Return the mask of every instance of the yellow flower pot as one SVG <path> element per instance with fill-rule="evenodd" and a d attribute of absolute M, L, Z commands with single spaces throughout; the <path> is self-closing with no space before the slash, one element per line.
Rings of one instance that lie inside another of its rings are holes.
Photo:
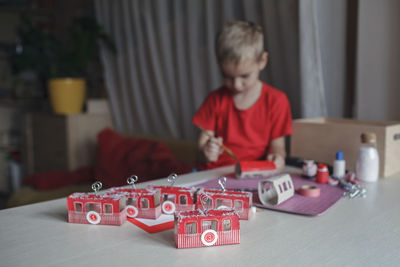
<path fill-rule="evenodd" d="M 83 108 L 84 103 L 86 94 L 86 83 L 85 79 L 81 78 L 59 78 L 55 79 L 48 80 L 48 86 L 51 105 L 54 113 L 67 115 L 68 114 L 74 114 L 81 113 Z"/>

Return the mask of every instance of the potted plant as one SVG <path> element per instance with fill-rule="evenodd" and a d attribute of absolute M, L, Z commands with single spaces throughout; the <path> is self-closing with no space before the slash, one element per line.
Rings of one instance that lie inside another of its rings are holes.
<path fill-rule="evenodd" d="M 74 20 L 66 33 L 62 38 L 58 37 L 52 32 L 47 30 L 37 23 L 36 24 L 26 17 L 23 17 L 21 25 L 18 32 L 21 43 L 17 52 L 12 58 L 12 65 L 15 72 L 19 72 L 29 70 L 34 72 L 44 87 L 47 83 L 51 105 L 55 113 L 60 114 L 69 114 L 80 113 L 82 110 L 86 93 L 86 79 L 88 68 L 98 54 L 98 41 L 102 42 L 109 50 L 115 52 L 115 47 L 113 42 L 93 18 L 86 17 L 78 18 Z"/>

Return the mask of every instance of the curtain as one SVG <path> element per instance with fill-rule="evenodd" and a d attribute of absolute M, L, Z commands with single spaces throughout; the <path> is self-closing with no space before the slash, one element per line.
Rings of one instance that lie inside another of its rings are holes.
<path fill-rule="evenodd" d="M 145 0 L 95 0 L 96 16 L 98 21 L 115 41 L 117 50 L 116 56 L 102 48 L 101 56 L 108 95 L 115 123 L 118 130 L 124 132 L 136 132 L 160 136 L 189 139 L 196 139 L 197 131 L 191 122 L 192 117 L 207 95 L 223 83 L 215 57 L 214 48 L 215 35 L 225 21 L 235 19 L 248 20 L 259 24 L 263 27 L 265 36 L 265 47 L 269 54 L 268 66 L 261 74 L 261 79 L 286 93 L 291 103 L 293 116 L 298 118 L 304 108 L 301 104 L 299 57 L 298 0 L 267 1 L 255 0 Z M 318 78 L 312 81 L 302 80 L 302 85 L 316 91 L 322 81 Z M 323 98 L 323 87 L 319 87 L 317 98 Z M 318 57 L 314 57 L 311 63 L 318 63 Z M 307 95 L 313 94 L 307 90 Z"/>
<path fill-rule="evenodd" d="M 348 13 L 348 5 L 353 4 L 345 0 L 301 0 L 299 3 L 299 37 L 300 76 L 301 84 L 300 88 L 301 100 L 301 117 L 338 117 L 351 116 L 353 101 L 352 97 L 354 89 L 354 85 L 349 82 L 355 77 L 349 77 L 350 71 L 349 67 L 355 60 L 355 55 L 348 52 L 350 46 L 347 42 L 351 41 L 350 35 L 354 35 L 357 33 L 352 31 L 352 26 L 348 18 L 354 14 Z"/>
<path fill-rule="evenodd" d="M 302 115 L 305 117 L 311 117 L 320 115 L 325 116 L 327 115 L 327 110 L 324 83 L 322 69 L 320 39 L 318 25 L 316 4 L 314 0 L 302 0 L 299 6 L 299 12 L 303 16 L 299 16 L 300 24 L 299 28 L 300 34 L 300 62 L 301 66 L 300 70 L 301 74 L 300 76 L 302 92 L 302 96 L 308 101 L 303 101 L 301 107 Z"/>

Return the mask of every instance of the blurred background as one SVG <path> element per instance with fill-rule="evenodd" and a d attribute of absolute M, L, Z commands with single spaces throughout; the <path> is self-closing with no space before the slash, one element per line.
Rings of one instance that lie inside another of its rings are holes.
<path fill-rule="evenodd" d="M 147 136 L 154 139 L 185 141 L 184 147 L 193 150 L 197 132 L 191 123 L 192 116 L 207 95 L 222 83 L 214 52 L 214 38 L 224 21 L 234 19 L 248 20 L 261 24 L 265 33 L 265 46 L 269 54 L 269 64 L 261 75 L 261 79 L 285 92 L 290 100 L 293 118 L 329 117 L 384 121 L 400 119 L 400 111 L 397 103 L 400 98 L 400 35 L 398 29 L 400 22 L 400 2 L 395 0 L 299 0 L 249 0 L 196 0 L 192 1 L 176 0 L 157 1 L 113 0 L 0 0 L 0 208 L 9 207 L 64 196 L 78 188 L 46 187 L 39 183 L 23 184 L 27 176 L 54 171 L 74 171 L 81 167 L 93 165 L 96 160 L 97 134 L 107 127 L 125 135 Z M 74 97 L 60 93 L 65 84 L 60 78 L 73 78 L 74 86 L 68 92 L 77 91 Z M 184 151 L 182 144 L 173 143 L 170 149 Z M 61 178 L 53 173 L 53 181 Z M 10 198 L 15 202 L 9 205 Z"/>

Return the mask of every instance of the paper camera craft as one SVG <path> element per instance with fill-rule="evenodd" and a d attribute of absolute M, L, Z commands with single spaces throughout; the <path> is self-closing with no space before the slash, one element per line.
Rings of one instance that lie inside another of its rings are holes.
<path fill-rule="evenodd" d="M 206 201 L 205 205 L 207 209 L 234 209 L 238 213 L 239 219 L 243 219 L 246 220 L 250 219 L 252 214 L 251 210 L 252 204 L 252 192 L 239 192 L 235 191 L 204 189 L 200 189 L 197 193 L 197 195 L 205 194 L 209 197 L 204 201 Z M 196 203 L 196 208 L 201 208 L 203 204 L 199 200 Z"/>
<path fill-rule="evenodd" d="M 231 209 L 227 210 L 214 210 L 204 211 L 200 210 L 192 211 L 183 211 L 175 214 L 175 237 L 177 248 L 209 247 L 212 246 L 236 244 L 240 244 L 240 228 L 239 217 L 236 211 Z"/>
<path fill-rule="evenodd" d="M 197 189 L 195 188 L 178 187 L 170 186 L 149 186 L 148 188 L 156 190 L 160 190 L 161 194 L 161 207 L 162 213 L 167 214 L 173 214 L 177 211 L 187 211 L 194 210 L 195 204 L 194 196 Z"/>
<path fill-rule="evenodd" d="M 276 173 L 276 167 L 273 161 L 241 161 L 236 163 L 235 168 L 235 176 L 240 179 L 243 178 L 249 178 L 259 176 L 266 176 L 271 175 Z"/>
<path fill-rule="evenodd" d="M 126 200 L 123 194 L 96 193 L 74 193 L 67 197 L 68 215 L 68 221 L 71 223 L 91 224 L 114 225 L 122 225 L 126 220 Z"/>
<path fill-rule="evenodd" d="M 141 189 L 122 187 L 115 187 L 110 189 L 110 193 L 117 193 L 124 195 L 126 200 L 126 215 L 131 218 L 135 218 L 156 219 L 161 215 L 161 208 L 160 201 L 161 193 L 160 189 L 154 189 L 150 190 L 146 189 Z"/>

